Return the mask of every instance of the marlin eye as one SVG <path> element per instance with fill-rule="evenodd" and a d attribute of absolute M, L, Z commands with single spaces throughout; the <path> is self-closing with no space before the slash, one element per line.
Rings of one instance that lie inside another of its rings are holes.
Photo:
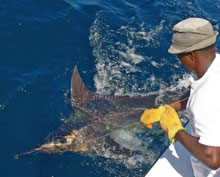
<path fill-rule="evenodd" d="M 65 138 L 61 138 L 60 141 L 60 143 L 64 144 L 67 143 L 66 139 Z"/>

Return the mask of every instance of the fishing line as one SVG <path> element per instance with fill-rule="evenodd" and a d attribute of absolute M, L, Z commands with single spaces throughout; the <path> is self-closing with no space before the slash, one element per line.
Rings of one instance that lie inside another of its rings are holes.
<path fill-rule="evenodd" d="M 185 98 L 175 102 L 169 106 L 171 106 L 171 107 L 177 104 L 178 103 L 180 103 L 188 99 L 190 97 L 187 97 Z"/>

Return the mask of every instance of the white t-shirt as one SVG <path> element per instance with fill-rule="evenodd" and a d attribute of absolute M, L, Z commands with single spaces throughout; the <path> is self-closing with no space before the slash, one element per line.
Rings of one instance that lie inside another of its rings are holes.
<path fill-rule="evenodd" d="M 220 146 L 220 55 L 216 53 L 216 57 L 210 66 L 207 71 L 202 77 L 203 78 L 197 79 L 195 75 L 191 79 L 191 89 L 190 96 L 188 100 L 186 109 L 188 113 L 191 127 L 191 132 L 193 136 L 199 137 L 199 143 L 206 145 L 213 146 Z M 199 176 L 205 177 L 210 176 L 220 177 L 220 169 L 216 170 L 213 170 L 201 162 L 196 159 L 195 157 L 191 157 L 192 165 L 194 170 L 194 174 L 196 177 Z"/>

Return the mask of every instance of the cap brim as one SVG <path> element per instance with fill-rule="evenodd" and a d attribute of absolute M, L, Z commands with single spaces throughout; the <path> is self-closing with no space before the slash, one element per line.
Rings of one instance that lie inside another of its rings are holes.
<path fill-rule="evenodd" d="M 171 54 L 176 54 L 185 53 L 183 52 L 189 48 L 186 49 L 185 47 L 177 46 L 176 46 L 172 44 L 169 49 L 168 52 Z"/>

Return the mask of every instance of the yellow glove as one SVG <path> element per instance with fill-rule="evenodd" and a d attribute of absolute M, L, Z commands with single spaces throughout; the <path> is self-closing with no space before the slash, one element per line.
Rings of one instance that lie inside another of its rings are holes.
<path fill-rule="evenodd" d="M 182 125 L 180 121 L 179 117 L 177 113 L 173 108 L 168 105 L 166 105 L 164 106 L 166 110 L 164 111 L 162 116 L 160 120 L 160 124 L 163 130 L 167 132 L 168 132 L 168 136 L 170 141 L 173 143 L 177 140 L 175 140 L 175 135 L 176 135 L 178 131 L 182 130 L 186 130 Z"/>
<path fill-rule="evenodd" d="M 151 129 L 152 127 L 152 125 L 150 124 L 160 121 L 162 115 L 165 110 L 165 107 L 163 106 L 158 107 L 160 108 L 154 109 L 146 109 L 142 115 L 140 121 L 147 127 Z"/>

